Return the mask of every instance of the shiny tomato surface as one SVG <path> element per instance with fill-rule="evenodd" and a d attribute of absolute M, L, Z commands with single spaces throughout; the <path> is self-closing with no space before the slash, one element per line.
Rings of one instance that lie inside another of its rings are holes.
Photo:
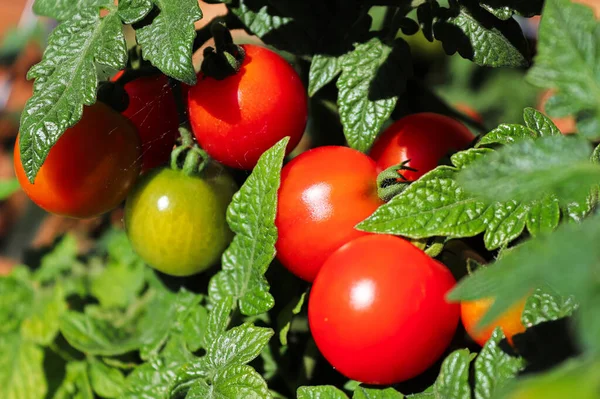
<path fill-rule="evenodd" d="M 313 281 L 324 261 L 339 247 L 354 239 L 367 234 L 353 228 L 360 222 L 372 214 L 382 203 L 377 194 L 377 172 L 375 164 L 368 156 L 347 147 L 335 146 L 325 146 L 310 150 L 299 155 L 282 169 L 276 225 L 278 229 L 277 256 L 281 263 L 293 273 L 306 281 Z"/>
<path fill-rule="evenodd" d="M 197 84 L 189 89 L 188 98 L 188 110 L 193 133 L 204 150 L 217 161 L 233 168 L 252 169 L 261 155 L 284 137 L 290 136 L 287 154 L 297 145 L 303 134 L 307 120 L 307 98 L 306 91 L 297 73 L 281 56 L 270 50 L 260 46 L 247 44 L 242 46 L 247 52 L 239 72 L 222 80 L 200 75 Z"/>
<path fill-rule="evenodd" d="M 333 367 L 348 378 L 370 384 L 391 384 L 407 380 L 422 373 L 442 356 L 454 335 L 459 319 L 459 305 L 445 301 L 445 295 L 455 284 L 455 279 L 445 266 L 431 258 L 407 241 L 398 237 L 385 235 L 369 235 L 350 242 L 339 249 L 326 260 L 310 291 L 308 315 L 311 333 L 320 351 Z"/>

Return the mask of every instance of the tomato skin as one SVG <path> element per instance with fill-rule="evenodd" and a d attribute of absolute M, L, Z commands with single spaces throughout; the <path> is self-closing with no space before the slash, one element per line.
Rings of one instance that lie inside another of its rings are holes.
<path fill-rule="evenodd" d="M 355 229 L 356 224 L 368 217 L 383 203 L 377 195 L 377 173 L 375 164 L 372 159 L 356 150 L 339 146 L 323 146 L 305 152 L 296 157 L 282 169 L 276 225 L 278 229 L 277 257 L 286 268 L 299 277 L 309 282 L 313 281 L 324 261 L 337 249 L 351 240 L 369 234 Z"/>
<path fill-rule="evenodd" d="M 166 168 L 157 168 L 144 175 L 128 196 L 125 209 L 125 223 L 127 234 L 136 253 L 147 263 L 154 268 L 164 273 L 175 276 L 188 276 L 205 270 L 217 262 L 233 236 L 226 223 L 226 209 L 237 188 L 231 177 L 223 171 L 207 171 L 204 177 L 189 177 L 181 171 Z"/>
<path fill-rule="evenodd" d="M 210 77 L 199 75 L 197 84 L 189 89 L 188 98 L 188 107 L 190 120 L 193 132 L 201 146 L 212 157 L 219 162 L 233 168 L 250 169 L 254 167 L 260 155 L 284 137 L 290 136 L 287 154 L 297 145 L 304 132 L 307 120 L 307 95 L 299 76 L 289 64 L 277 54 L 263 47 L 249 44 L 241 46 L 247 51 L 239 73 L 221 80 Z"/>
<path fill-rule="evenodd" d="M 468 128 L 458 121 L 443 115 L 432 113 L 419 113 L 406 116 L 397 121 L 387 128 L 375 142 L 370 152 L 370 156 L 376 161 L 378 170 L 382 171 L 392 166 L 400 164 L 407 160 L 411 161 L 406 165 L 416 170 L 416 172 L 405 170 L 400 173 L 409 181 L 413 181 L 435 168 L 440 160 L 453 150 L 461 150 L 467 148 L 475 138 Z"/>
<path fill-rule="evenodd" d="M 512 337 L 516 334 L 524 332 L 526 328 L 521 321 L 521 315 L 525 306 L 526 298 L 511 308 L 487 327 L 480 330 L 476 329 L 478 323 L 493 303 L 493 300 L 488 298 L 474 301 L 466 301 L 461 303 L 461 319 L 465 329 L 471 338 L 481 346 L 484 346 L 491 336 L 496 327 L 500 327 L 503 331 L 509 343 L 512 345 Z"/>
<path fill-rule="evenodd" d="M 29 183 L 21 162 L 18 136 L 14 151 L 14 162 L 15 172 L 22 188 L 33 202 L 47 211 L 55 214 L 77 218 L 90 218 L 107 212 L 119 205 L 125 198 L 140 172 L 140 142 L 135 128 L 126 118 L 103 103 L 98 102 L 91 106 L 84 107 L 82 119 L 75 125 L 67 129 L 52 148 L 37 175 L 34 184 Z"/>
<path fill-rule="evenodd" d="M 550 118 L 555 125 L 563 134 L 571 134 L 577 131 L 577 126 L 575 118 L 572 116 L 567 116 L 563 117 L 552 117 Z M 545 114 L 546 112 L 546 103 L 556 92 L 550 89 L 542 92 L 539 98 L 537 106 L 538 110 Z"/>
<path fill-rule="evenodd" d="M 165 75 L 160 74 L 151 76 L 143 76 L 125 84 L 124 88 L 129 97 L 129 106 L 122 114 L 128 118 L 136 127 L 142 143 L 142 172 L 168 163 L 172 149 L 178 136 L 179 118 L 174 96 L 170 88 L 168 79 Z"/>
<path fill-rule="evenodd" d="M 318 348 L 331 365 L 348 378 L 370 384 L 392 384 L 412 378 L 423 372 L 440 358 L 452 340 L 459 320 L 459 306 L 445 301 L 445 295 L 455 284 L 455 279 L 447 268 L 402 238 L 385 235 L 369 235 L 350 242 L 331 255 L 324 264 L 312 287 L 309 298 L 308 313 L 310 329 Z"/>
<path fill-rule="evenodd" d="M 482 115 L 477 111 L 469 105 L 465 103 L 458 103 L 454 105 L 454 106 L 456 110 L 469 117 L 473 120 L 481 124 L 483 124 L 484 121 Z"/>

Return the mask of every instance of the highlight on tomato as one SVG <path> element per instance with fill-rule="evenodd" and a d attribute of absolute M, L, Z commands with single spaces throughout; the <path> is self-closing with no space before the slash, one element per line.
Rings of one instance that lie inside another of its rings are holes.
<path fill-rule="evenodd" d="M 215 160 L 230 167 L 242 169 L 252 169 L 261 155 L 284 137 L 290 136 L 287 153 L 291 152 L 301 139 L 307 122 L 307 94 L 299 76 L 286 60 L 271 50 L 257 45 L 246 44 L 241 46 L 245 52 L 244 59 L 238 72 L 223 79 L 217 79 L 200 73 L 197 84 L 189 89 L 188 98 L 188 110 L 192 130 L 201 147 Z"/>
<path fill-rule="evenodd" d="M 352 240 L 332 254 L 323 265 L 310 291 L 308 310 L 310 330 L 319 350 L 332 366 L 346 377 L 368 384 L 391 384 L 401 382 L 421 374 L 441 357 L 453 338 L 459 319 L 459 305 L 446 302 L 445 295 L 455 284 L 455 279 L 447 268 L 402 238 L 386 235 L 370 235 Z"/>
<path fill-rule="evenodd" d="M 309 282 L 313 281 L 324 261 L 337 249 L 351 240 L 368 234 L 354 228 L 357 224 L 372 214 L 383 202 L 377 195 L 377 169 L 373 160 L 359 151 L 347 147 L 337 146 L 324 146 L 303 152 L 282 168 L 276 222 L 278 230 L 277 255 L 280 262 L 295 275 Z"/>
<path fill-rule="evenodd" d="M 82 117 L 79 122 L 65 131 L 52 148 L 37 175 L 33 184 L 28 180 L 21 162 L 20 141 L 18 136 L 14 150 L 14 166 L 17 177 L 22 188 L 33 202 L 50 213 L 76 218 L 88 218 L 100 215 L 113 209 L 123 201 L 139 175 L 141 148 L 137 132 L 129 120 L 103 103 L 97 101 L 94 105 L 84 107 Z"/>

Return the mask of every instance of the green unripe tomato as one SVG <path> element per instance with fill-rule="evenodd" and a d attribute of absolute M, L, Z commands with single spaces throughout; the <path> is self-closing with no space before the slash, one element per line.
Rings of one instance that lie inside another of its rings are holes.
<path fill-rule="evenodd" d="M 232 233 L 229 229 L 226 220 L 226 209 L 238 187 L 224 170 L 205 170 L 202 177 L 191 177 L 178 170 L 159 168 L 142 177 L 128 196 L 125 209 L 125 223 L 127 234 L 134 249 L 141 258 L 152 267 L 164 273 L 175 276 L 187 276 L 201 272 L 216 263 L 232 239 Z"/>

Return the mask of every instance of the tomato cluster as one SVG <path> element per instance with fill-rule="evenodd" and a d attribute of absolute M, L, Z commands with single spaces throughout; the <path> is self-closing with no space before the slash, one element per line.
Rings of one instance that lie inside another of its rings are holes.
<path fill-rule="evenodd" d="M 168 79 L 162 75 L 141 77 L 123 85 L 130 102 L 122 115 L 100 102 L 84 108 L 82 120 L 63 134 L 48 155 L 33 184 L 28 181 L 21 160 L 19 139 L 15 147 L 15 167 L 20 183 L 33 201 L 50 212 L 81 218 L 96 216 L 117 207 L 125 198 L 125 226 L 133 248 L 150 266 L 169 275 L 186 276 L 203 271 L 217 262 L 233 236 L 226 223 L 226 210 L 237 188 L 224 166 L 251 170 L 263 153 L 284 137 L 289 136 L 288 154 L 301 139 L 307 122 L 307 96 L 297 72 L 278 54 L 257 45 L 244 45 L 244 59 L 236 73 L 220 79 L 200 73 L 196 85 L 186 90 L 187 111 L 195 139 L 209 156 L 193 174 L 174 155 L 171 167 L 164 167 L 173 154 L 189 154 L 198 149 L 191 138 L 172 153 L 180 123 L 176 103 L 168 88 Z M 461 313 L 461 306 L 447 302 L 445 296 L 456 282 L 449 269 L 401 237 L 364 233 L 354 227 L 384 203 L 378 196 L 377 177 L 384 170 L 396 165 L 399 180 L 414 181 L 432 169 L 451 152 L 467 148 L 475 138 L 464 125 L 446 116 L 423 112 L 397 120 L 377 139 L 369 155 L 344 146 L 323 146 L 299 154 L 282 169 L 275 224 L 278 230 L 277 258 L 293 274 L 313 284 L 308 306 L 309 328 L 321 353 L 340 372 L 350 378 L 370 384 L 391 384 L 415 377 L 436 362 L 446 350 L 455 333 Z M 462 319 L 468 333 L 482 345 L 492 332 L 474 329 L 489 303 L 462 303 Z M 518 322 L 522 306 L 498 321 L 509 338 L 524 329 Z"/>

